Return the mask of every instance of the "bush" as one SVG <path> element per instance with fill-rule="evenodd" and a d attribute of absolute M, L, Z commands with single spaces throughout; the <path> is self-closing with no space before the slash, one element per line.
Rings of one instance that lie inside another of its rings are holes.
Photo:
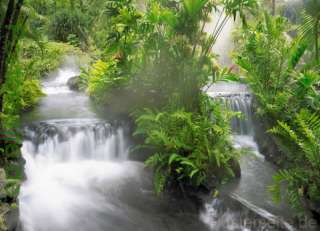
<path fill-rule="evenodd" d="M 320 118 L 318 114 L 306 110 L 302 110 L 295 115 L 294 119 L 288 123 L 278 121 L 278 125 L 269 131 L 279 137 L 282 145 L 281 147 L 286 151 L 288 160 L 290 162 L 290 166 L 287 170 L 282 170 L 274 177 L 276 184 L 270 188 L 274 195 L 274 197 L 278 202 L 281 198 L 281 185 L 284 181 L 286 184 L 286 194 L 291 204 L 299 211 L 304 207 L 304 199 L 306 198 L 314 203 L 320 203 Z"/>
<path fill-rule="evenodd" d="M 236 62 L 245 70 L 246 80 L 249 84 L 257 101 L 257 111 L 274 127 L 269 131 L 278 139 L 274 139 L 283 153 L 283 160 L 285 167 L 274 176 L 275 185 L 270 187 L 276 200 L 281 200 L 281 184 L 285 183 L 286 194 L 291 205 L 301 211 L 303 207 L 305 198 L 315 203 L 320 202 L 320 164 L 319 159 L 320 151 L 319 140 L 320 122 L 319 115 L 320 101 L 319 86 L 320 76 L 317 67 L 309 63 L 304 64 L 304 55 L 308 46 L 303 40 L 297 39 L 289 40 L 286 36 L 287 23 L 282 17 L 272 17 L 265 13 L 263 18 L 249 27 L 244 29 L 242 40 Z"/>
<path fill-rule="evenodd" d="M 280 112 L 286 111 L 290 97 L 289 84 L 291 75 L 288 72 L 288 63 L 290 52 L 290 44 L 287 40 L 285 33 L 287 28 L 287 24 L 285 19 L 281 17 L 272 18 L 271 16 L 265 13 L 262 19 L 256 23 L 244 29 L 239 52 L 236 59 L 237 63 L 246 73 L 246 79 L 254 93 L 258 101 L 261 105 L 259 109 L 260 114 L 267 114 L 273 116 Z"/>
<path fill-rule="evenodd" d="M 108 102 L 110 97 L 109 96 L 113 93 L 111 92 L 124 87 L 125 83 L 129 82 L 127 76 L 123 76 L 123 72 L 121 70 L 118 66 L 119 61 L 116 59 L 111 59 L 107 62 L 100 60 L 96 61 L 92 66 L 87 74 L 83 74 L 81 78 L 84 78 L 88 84 L 88 93 L 95 99 L 100 102 Z"/>
<path fill-rule="evenodd" d="M 29 79 L 23 82 L 21 95 L 22 99 L 22 108 L 25 109 L 29 108 L 37 104 L 41 97 L 44 96 L 44 93 L 42 92 L 41 87 L 39 80 L 29 80 Z"/>
<path fill-rule="evenodd" d="M 231 114 L 225 111 L 216 103 L 210 103 L 207 98 L 200 114 L 190 113 L 182 109 L 174 110 L 169 110 L 160 112 L 156 110 L 146 109 L 136 115 L 136 127 L 135 135 L 141 135 L 146 138 L 143 146 L 152 149 L 154 154 L 146 160 L 146 165 L 154 167 L 155 171 L 154 179 L 155 191 L 159 193 L 168 185 L 180 188 L 190 187 L 195 188 L 201 186 L 215 185 L 235 175 L 233 171 L 235 161 L 237 161 L 238 153 L 233 149 L 229 139 L 230 135 L 229 118 Z"/>

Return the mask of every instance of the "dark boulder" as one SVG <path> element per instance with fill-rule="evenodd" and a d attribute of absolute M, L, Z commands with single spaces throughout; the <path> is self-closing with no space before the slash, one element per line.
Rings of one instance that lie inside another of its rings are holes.
<path fill-rule="evenodd" d="M 17 208 L 13 208 L 5 215 L 5 219 L 7 228 L 8 231 L 21 231 L 21 225 L 19 219 L 19 209 Z"/>
<path fill-rule="evenodd" d="M 80 76 L 75 76 L 71 78 L 70 78 L 67 83 L 67 84 L 71 90 L 78 91 L 80 91 L 81 87 L 80 88 L 81 82 Z"/>

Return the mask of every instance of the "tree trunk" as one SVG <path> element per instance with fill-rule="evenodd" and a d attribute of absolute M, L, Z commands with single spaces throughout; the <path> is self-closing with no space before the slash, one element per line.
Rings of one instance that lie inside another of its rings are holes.
<path fill-rule="evenodd" d="M 8 58 L 14 50 L 12 49 L 14 44 L 15 44 L 14 31 L 15 33 L 16 28 L 14 28 L 17 24 L 23 2 L 23 0 L 18 0 L 16 4 L 14 0 L 9 0 L 7 8 L 5 17 L 2 23 L 0 33 L 0 88 L 5 83 L 6 71 L 8 62 Z M 4 96 L 0 95 L 0 113 L 3 112 L 3 97 Z"/>
<path fill-rule="evenodd" d="M 7 57 L 8 43 L 7 43 L 11 29 L 10 28 L 11 23 L 14 12 L 15 1 L 13 0 L 9 0 L 7 8 L 6 14 L 2 23 L 0 33 L 0 88 L 5 81 L 5 78 Z M 2 111 L 2 107 L 0 107 L 0 112 Z"/>
<path fill-rule="evenodd" d="M 2 22 L 0 26 L 0 87 L 1 89 L 6 80 L 7 65 L 8 65 L 11 54 L 14 52 L 15 46 L 17 39 L 15 32 L 18 31 L 16 27 L 19 19 L 21 8 L 24 0 L 9 0 L 7 6 L 6 13 Z M 3 94 L 0 94 L 0 116 L 3 112 L 4 106 L 3 98 Z M 0 135 L 3 136 L 4 125 L 1 116 L 0 119 Z M 3 139 L 0 139 L 0 150 L 5 150 L 5 143 Z"/>

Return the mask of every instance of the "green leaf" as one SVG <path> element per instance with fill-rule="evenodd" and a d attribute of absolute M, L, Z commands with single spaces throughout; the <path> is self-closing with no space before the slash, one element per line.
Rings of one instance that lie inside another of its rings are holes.
<path fill-rule="evenodd" d="M 171 154 L 169 159 L 168 163 L 170 166 L 173 162 L 180 161 L 181 160 L 181 156 L 179 154 L 173 153 L 175 154 Z"/>
<path fill-rule="evenodd" d="M 195 174 L 199 172 L 199 169 L 194 169 L 194 171 L 193 169 L 189 175 L 190 178 L 192 178 Z"/>

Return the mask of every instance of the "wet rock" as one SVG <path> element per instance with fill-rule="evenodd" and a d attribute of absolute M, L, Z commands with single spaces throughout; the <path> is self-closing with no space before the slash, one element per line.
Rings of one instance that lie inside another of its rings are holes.
<path fill-rule="evenodd" d="M 71 78 L 70 78 L 67 83 L 68 87 L 72 90 L 76 91 L 80 91 L 80 87 L 81 81 L 80 76 L 75 76 Z"/>
<path fill-rule="evenodd" d="M 305 198 L 304 201 L 304 205 L 310 212 L 311 210 L 311 213 L 313 217 L 317 222 L 319 225 L 320 223 L 320 202 L 315 202 L 308 200 L 310 199 Z"/>
<path fill-rule="evenodd" d="M 232 169 L 236 178 L 240 178 L 241 176 L 241 169 L 239 161 L 235 159 L 232 159 L 230 162 L 231 169 Z"/>
<path fill-rule="evenodd" d="M 9 231 L 20 231 L 21 229 L 19 219 L 19 209 L 17 208 L 12 208 L 6 213 L 5 218 L 7 229 Z"/>
<path fill-rule="evenodd" d="M 254 131 L 254 139 L 258 145 L 260 153 L 265 156 L 266 160 L 280 167 L 286 167 L 287 162 L 285 153 L 282 151 L 278 143 L 278 140 L 273 136 L 269 133 L 267 131 L 273 127 L 272 122 L 267 120 L 269 119 L 267 118 L 266 118 L 255 115 L 254 117 L 253 115 Z M 254 102 L 254 111 L 257 107 L 256 102 Z"/>

